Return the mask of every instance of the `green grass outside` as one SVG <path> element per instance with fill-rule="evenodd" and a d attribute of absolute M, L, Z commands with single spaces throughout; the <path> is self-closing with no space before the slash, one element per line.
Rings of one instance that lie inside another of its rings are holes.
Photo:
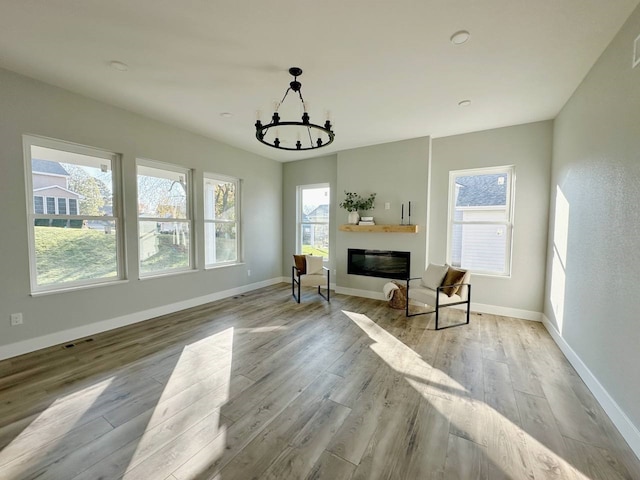
<path fill-rule="evenodd" d="M 114 234 L 106 234 L 102 231 L 86 229 L 43 227 L 35 226 L 35 243 L 36 261 L 39 285 L 112 277 L 116 276 L 116 238 Z"/>
<path fill-rule="evenodd" d="M 302 254 L 307 255 L 312 255 L 321 256 L 325 258 L 328 258 L 328 248 L 319 248 L 314 246 L 308 245 L 303 245 L 302 248 Z"/>
<path fill-rule="evenodd" d="M 157 249 L 157 253 L 141 261 L 140 268 L 140 272 L 144 274 L 179 268 L 185 268 L 189 266 L 189 254 L 186 245 L 176 245 L 173 243 L 174 239 L 172 234 L 155 234 L 155 238 Z"/>
<path fill-rule="evenodd" d="M 46 285 L 96 279 L 115 277 L 117 273 L 116 246 L 116 233 L 106 234 L 101 230 L 62 228 L 35 226 L 35 245 L 38 285 Z M 142 262 L 141 272 L 145 273 L 188 266 L 188 254 L 185 246 L 173 245 L 172 234 L 157 234 L 157 253 Z"/>

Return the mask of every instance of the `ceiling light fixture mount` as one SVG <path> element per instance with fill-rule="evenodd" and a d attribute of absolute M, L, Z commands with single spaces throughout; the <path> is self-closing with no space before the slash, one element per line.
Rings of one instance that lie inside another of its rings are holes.
<path fill-rule="evenodd" d="M 128 65 L 122 62 L 115 60 L 109 62 L 109 66 L 114 69 L 123 72 L 128 70 L 129 69 Z"/>
<path fill-rule="evenodd" d="M 322 125 L 311 123 L 306 104 L 301 93 L 302 84 L 296 79 L 303 74 L 302 68 L 292 67 L 288 71 L 294 78 L 285 93 L 281 101 L 277 104 L 270 123 L 263 125 L 259 117 L 255 123 L 257 140 L 264 144 L 277 149 L 293 151 L 310 150 L 324 147 L 332 143 L 335 136 L 329 119 Z M 281 121 L 278 111 L 290 91 L 298 94 L 303 108 L 303 114 L 300 121 Z M 280 137 L 280 131 L 289 133 L 292 135 L 284 135 L 288 138 L 297 138 L 294 148 L 281 146 L 284 142 L 289 144 L 289 140 Z M 305 139 L 305 144 L 301 143 L 303 135 Z M 306 140 L 308 135 L 308 145 Z"/>
<path fill-rule="evenodd" d="M 462 30 L 455 33 L 450 37 L 450 41 L 455 45 L 459 45 L 463 44 L 468 41 L 470 37 L 470 33 L 466 30 Z"/>

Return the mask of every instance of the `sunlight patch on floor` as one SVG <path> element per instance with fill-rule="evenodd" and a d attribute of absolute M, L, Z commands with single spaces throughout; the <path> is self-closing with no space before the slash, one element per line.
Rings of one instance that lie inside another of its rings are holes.
<path fill-rule="evenodd" d="M 353 312 L 342 311 L 375 342 L 369 347 L 390 367 L 399 373 L 406 375 L 406 380 L 422 393 L 427 393 L 435 395 L 448 397 L 452 392 L 456 395 L 463 395 L 467 393 L 464 387 L 450 377 L 444 374 L 423 360 L 421 356 L 391 334 L 364 315 Z M 432 382 L 428 391 L 421 387 L 434 378 L 434 372 L 438 372 L 437 378 L 438 382 Z"/>
<path fill-rule="evenodd" d="M 86 413 L 112 383 L 114 376 L 78 391 L 58 397 L 48 408 L 41 413 L 6 446 L 0 452 L 0 478 L 19 478 L 21 472 L 31 464 L 35 464 L 48 454 L 57 449 L 60 441 L 73 429 Z M 12 465 L 5 466 L 10 460 Z M 20 455 L 25 451 L 29 453 Z M 12 477 L 8 476 L 16 474 Z"/>
<path fill-rule="evenodd" d="M 438 390 L 464 398 L 467 397 L 468 390 L 441 370 L 434 368 L 423 360 L 418 354 L 365 315 L 342 310 L 343 312 L 375 342 L 369 347 L 390 367 L 399 373 L 405 375 L 405 380 L 424 398 L 429 401 L 430 395 L 440 396 Z M 471 398 L 466 399 L 476 407 L 487 411 L 477 412 L 477 417 L 491 419 L 491 425 L 487 425 L 488 430 L 478 429 L 477 434 L 486 437 L 490 433 L 494 441 L 500 441 L 498 448 L 485 448 L 489 461 L 509 475 L 517 475 L 520 471 L 508 472 L 502 468 L 506 461 L 517 460 L 519 453 L 516 443 L 518 439 L 525 442 L 531 451 L 535 452 L 536 462 L 529 462 L 537 476 L 543 473 L 550 478 L 574 478 L 578 480 L 589 480 L 589 478 L 556 453 L 484 402 Z M 445 417 L 449 418 L 454 427 L 464 431 L 466 425 L 458 425 L 447 412 L 441 410 L 435 402 L 429 402 Z M 476 443 L 484 444 L 481 438 L 475 438 Z M 527 448 L 522 445 L 522 451 L 526 452 Z"/>
<path fill-rule="evenodd" d="M 165 437 L 167 442 L 193 442 L 193 449 L 200 443 L 204 446 L 212 440 L 226 444 L 226 430 L 220 423 L 220 407 L 229 400 L 230 390 L 233 343 L 235 330 L 231 327 L 191 344 L 184 348 L 171 373 L 160 396 L 143 435 L 139 439 L 126 471 L 134 479 L 138 473 L 134 468 L 157 450 Z"/>

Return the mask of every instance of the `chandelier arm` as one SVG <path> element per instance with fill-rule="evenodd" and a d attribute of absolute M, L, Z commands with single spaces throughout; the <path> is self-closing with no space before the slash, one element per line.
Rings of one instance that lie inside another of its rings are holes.
<path fill-rule="evenodd" d="M 288 94 L 291 89 L 291 87 L 289 87 L 286 91 L 281 101 L 278 105 L 278 106 L 275 110 L 277 113 L 278 111 L 280 106 L 281 106 Z"/>
<path fill-rule="evenodd" d="M 313 147 L 313 142 L 311 134 L 311 127 L 309 126 L 307 126 L 308 133 L 311 147 Z"/>
<path fill-rule="evenodd" d="M 306 112 L 306 105 L 301 93 L 301 90 L 298 90 L 298 92 L 300 99 L 302 103 L 304 112 Z"/>

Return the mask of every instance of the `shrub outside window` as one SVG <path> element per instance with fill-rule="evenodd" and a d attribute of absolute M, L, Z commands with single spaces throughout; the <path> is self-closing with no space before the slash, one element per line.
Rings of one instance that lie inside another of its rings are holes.
<path fill-rule="evenodd" d="M 515 183 L 515 175 L 513 166 L 457 171 L 450 171 L 448 243 L 447 260 L 452 266 L 468 269 L 475 273 L 502 276 L 509 276 L 511 272 L 511 260 L 513 229 L 513 203 Z"/>
<path fill-rule="evenodd" d="M 119 214 L 119 156 L 114 153 L 61 141 L 27 135 L 23 136 L 27 190 L 31 287 L 31 292 L 43 292 L 115 281 L 124 278 L 121 218 Z"/>
<path fill-rule="evenodd" d="M 204 173 L 204 203 L 205 263 L 206 267 L 212 267 L 238 263 L 240 259 L 240 179 L 208 173 Z"/>
<path fill-rule="evenodd" d="M 137 160 L 138 233 L 139 253 L 139 276 L 145 277 L 193 269 L 193 263 L 191 247 L 192 241 L 191 194 L 190 189 L 191 171 L 181 167 L 145 160 Z"/>

